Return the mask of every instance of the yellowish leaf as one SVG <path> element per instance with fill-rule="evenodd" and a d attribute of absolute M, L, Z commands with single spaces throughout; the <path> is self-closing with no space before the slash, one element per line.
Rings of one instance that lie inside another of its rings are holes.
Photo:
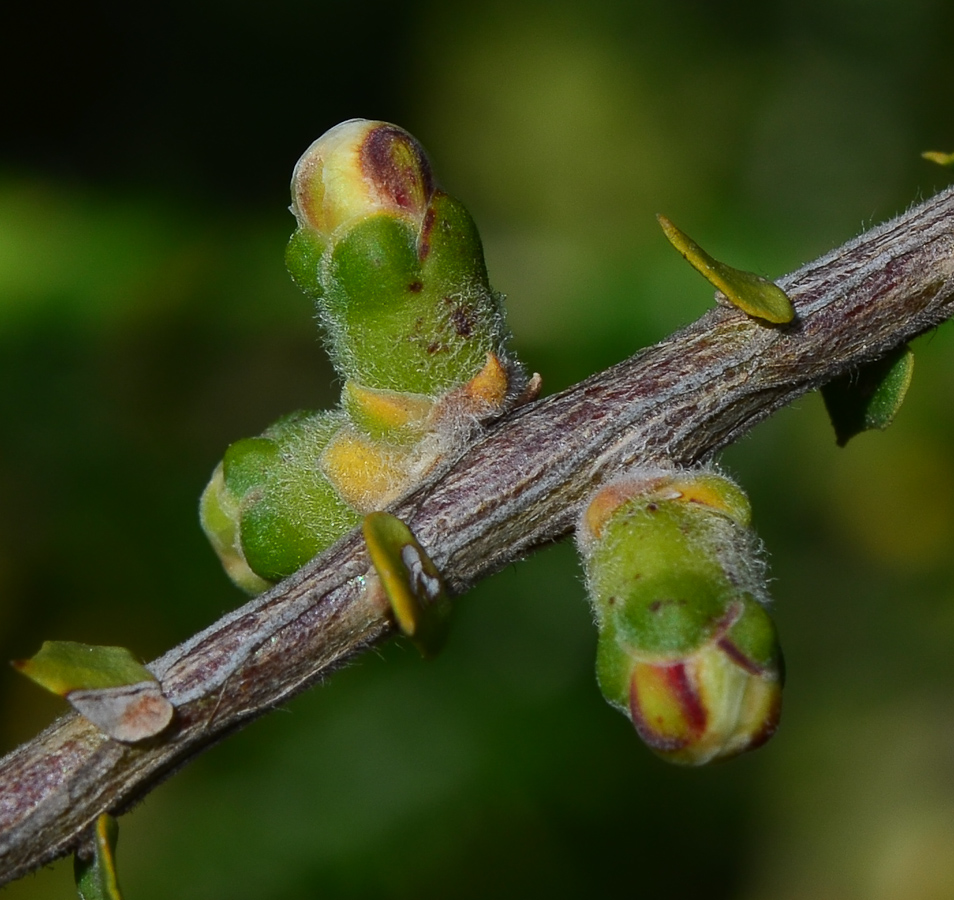
<path fill-rule="evenodd" d="M 714 286 L 723 293 L 730 303 L 749 315 L 774 324 L 784 324 L 793 320 L 795 314 L 790 300 L 783 290 L 767 279 L 754 273 L 733 268 L 715 259 L 664 216 L 658 214 L 657 218 L 667 238 L 686 260 Z"/>
<path fill-rule="evenodd" d="M 405 523 L 388 513 L 376 512 L 366 516 L 363 521 L 363 530 L 370 557 L 392 609 L 396 621 L 401 631 L 411 639 L 426 658 L 435 655 L 446 639 L 450 608 L 439 572 Z"/>
<path fill-rule="evenodd" d="M 14 667 L 42 687 L 65 698 L 76 710 L 113 739 L 133 743 L 152 737 L 164 730 L 171 721 L 174 710 L 152 673 L 126 648 L 90 645 L 65 641 L 47 641 L 31 659 L 14 661 Z"/>
<path fill-rule="evenodd" d="M 944 166 L 954 166 L 954 152 L 950 153 L 946 153 L 935 151 L 925 151 L 920 155 L 925 159 Z"/>

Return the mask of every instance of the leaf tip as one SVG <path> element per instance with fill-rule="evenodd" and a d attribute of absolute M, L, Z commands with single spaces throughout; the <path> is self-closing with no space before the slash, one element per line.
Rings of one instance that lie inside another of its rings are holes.
<path fill-rule="evenodd" d="M 927 160 L 943 166 L 954 166 L 954 152 L 950 153 L 946 153 L 937 151 L 925 151 L 921 153 L 921 157 Z"/>

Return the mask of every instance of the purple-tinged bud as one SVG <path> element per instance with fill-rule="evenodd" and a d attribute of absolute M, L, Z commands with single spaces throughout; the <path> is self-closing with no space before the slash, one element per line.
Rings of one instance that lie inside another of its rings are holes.
<path fill-rule="evenodd" d="M 354 119 L 342 123 L 326 132 L 311 145 L 296 165 L 292 180 L 292 210 L 301 227 L 313 229 L 328 238 L 339 228 L 374 213 L 387 212 L 406 217 L 418 226 L 422 223 L 435 190 L 430 164 L 420 144 L 406 131 L 385 122 Z"/>
<path fill-rule="evenodd" d="M 651 749 L 670 762 L 692 765 L 700 765 L 719 758 L 727 758 L 762 745 L 773 735 L 778 725 L 781 707 L 781 682 L 780 661 L 773 622 L 757 604 L 744 612 L 741 603 L 731 613 L 739 618 L 754 615 L 760 619 L 758 627 L 764 630 L 764 641 L 770 645 L 768 657 L 758 660 L 747 654 L 732 637 L 733 625 L 716 633 L 710 641 L 698 650 L 676 661 L 634 661 L 630 679 L 629 712 L 638 734 Z"/>
<path fill-rule="evenodd" d="M 593 497 L 581 519 L 577 535 L 599 630 L 597 677 L 606 700 L 630 716 L 640 737 L 659 755 L 674 763 L 696 765 L 740 753 L 764 743 L 778 727 L 783 667 L 775 626 L 760 600 L 767 600 L 759 544 L 749 528 L 750 508 L 744 493 L 731 481 L 712 471 L 680 472 L 644 468 L 605 486 Z"/>

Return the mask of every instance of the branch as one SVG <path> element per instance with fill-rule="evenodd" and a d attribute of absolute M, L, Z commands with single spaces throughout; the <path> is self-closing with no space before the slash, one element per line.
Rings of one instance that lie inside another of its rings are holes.
<path fill-rule="evenodd" d="M 456 593 L 571 530 L 583 502 L 597 484 L 623 467 L 668 459 L 685 466 L 707 460 L 768 415 L 847 370 L 876 358 L 954 315 L 954 189 L 949 189 L 887 224 L 878 227 L 779 281 L 793 301 L 798 317 L 787 327 L 769 327 L 734 310 L 717 308 L 672 337 L 558 395 L 518 409 L 487 432 L 450 469 L 400 502 L 393 511 L 410 526 Z M 287 580 L 164 655 L 150 666 L 177 710 L 171 727 L 151 742 L 131 746 L 111 740 L 77 714 L 69 714 L 0 762 L 0 884 L 12 880 L 75 848 L 92 822 L 104 811 L 122 813 L 180 765 L 256 717 L 281 704 L 394 631 L 387 610 L 362 587 L 369 565 L 361 536 L 354 532 Z"/>

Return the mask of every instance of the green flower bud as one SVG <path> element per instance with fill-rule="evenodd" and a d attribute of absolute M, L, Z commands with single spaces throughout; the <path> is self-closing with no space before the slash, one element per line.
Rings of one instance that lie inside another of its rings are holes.
<path fill-rule="evenodd" d="M 401 128 L 381 122 L 350 120 L 330 130 L 310 147 L 296 166 L 292 183 L 292 208 L 299 226 L 290 243 L 285 257 L 294 281 L 315 299 L 327 333 L 332 361 L 345 378 L 370 389 L 411 392 L 437 397 L 473 378 L 484 366 L 489 352 L 503 359 L 507 334 L 499 296 L 489 286 L 480 238 L 473 220 L 460 203 L 436 188 L 426 155 L 416 140 Z"/>
<path fill-rule="evenodd" d="M 260 436 L 232 444 L 207 487 L 201 502 L 202 525 L 234 583 L 255 594 L 298 568 L 357 524 L 361 515 L 386 508 L 459 451 L 483 421 L 536 395 L 540 378 L 527 381 L 518 364 L 505 351 L 506 330 L 499 296 L 490 289 L 476 225 L 462 205 L 436 188 L 426 155 L 416 140 L 400 128 L 381 122 L 350 120 L 330 130 L 310 147 L 294 169 L 291 207 L 299 224 L 285 255 L 292 277 L 315 301 L 327 335 L 330 357 L 344 383 L 341 411 L 288 417 Z"/>
<path fill-rule="evenodd" d="M 643 470 L 599 490 L 586 509 L 578 530 L 578 542 L 586 564 L 588 587 L 599 629 L 597 676 L 606 699 L 630 716 L 639 735 L 656 753 L 675 763 L 698 764 L 739 753 L 763 744 L 777 728 L 781 696 L 782 660 L 774 624 L 762 605 L 767 600 L 759 545 L 749 527 L 750 509 L 742 491 L 728 479 L 710 472 L 683 473 Z"/>
<path fill-rule="evenodd" d="M 292 573 L 359 523 L 361 517 L 346 503 L 324 473 L 320 463 L 327 446 L 346 421 L 344 414 L 331 412 L 299 413 L 288 415 L 256 438 L 244 439 L 231 444 L 204 493 L 200 504 L 200 518 L 205 532 L 233 582 L 251 594 L 257 593 Z"/>

